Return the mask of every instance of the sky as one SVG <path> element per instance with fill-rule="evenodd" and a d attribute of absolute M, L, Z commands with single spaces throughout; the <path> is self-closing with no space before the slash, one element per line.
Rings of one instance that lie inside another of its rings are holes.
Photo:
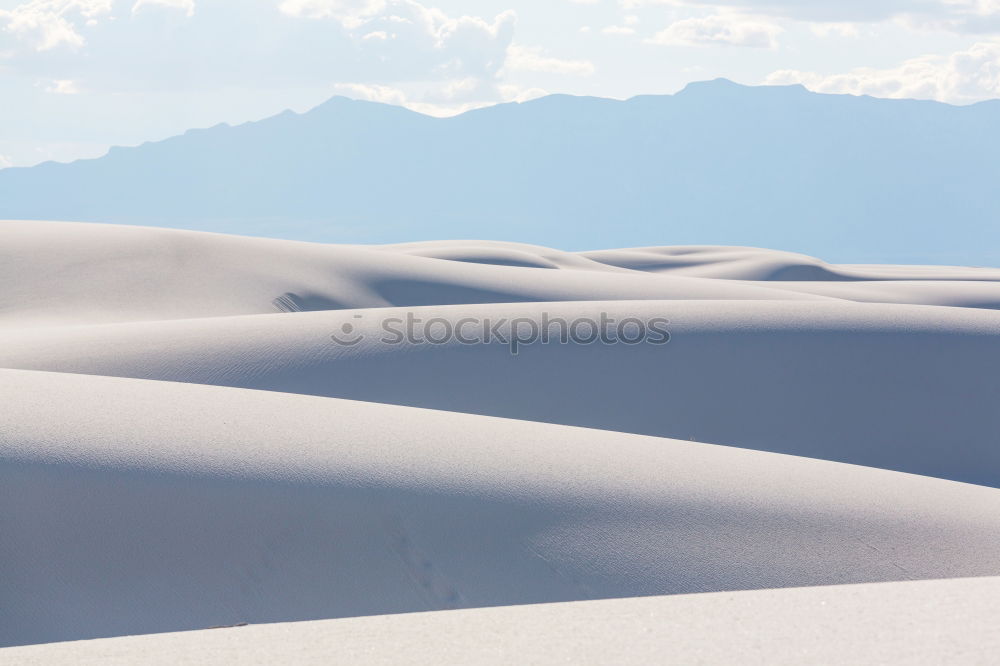
<path fill-rule="evenodd" d="M 670 94 L 695 81 L 723 77 L 749 85 L 801 83 L 814 91 L 928 99 L 963 105 L 1000 96 L 1000 0 L 645 0 L 436 0 L 64 0 L 0 0 L 0 168 L 100 156 L 112 145 L 134 145 L 200 127 L 257 120 L 289 108 L 302 112 L 336 94 L 402 105 L 427 114 L 449 115 L 480 106 L 556 93 L 624 98 L 639 94 Z"/>

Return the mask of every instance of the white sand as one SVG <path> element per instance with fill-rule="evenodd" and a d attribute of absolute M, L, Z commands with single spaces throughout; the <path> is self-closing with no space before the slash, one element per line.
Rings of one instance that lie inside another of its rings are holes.
<path fill-rule="evenodd" d="M 6 600 L 0 643 L 22 643 L 198 628 L 244 621 L 256 623 L 490 605 L 656 594 L 982 575 L 1000 573 L 1000 493 L 994 489 L 835 463 L 697 443 L 335 399 L 179 383 L 1 370 L 3 483 L 1 559 L 8 573 L 0 581 L 0 596 Z"/>
<path fill-rule="evenodd" d="M 690 248 L 657 248 L 656 258 L 674 251 L 696 265 L 667 270 L 634 262 L 603 263 L 611 256 L 645 255 L 645 250 L 577 254 L 507 243 L 449 242 L 377 247 L 337 246 L 161 229 L 98 224 L 0 221 L 0 284 L 4 284 L 0 327 L 152 320 L 277 312 L 272 300 L 290 292 L 304 310 L 319 309 L 502 302 L 659 299 L 820 300 L 833 298 L 874 302 L 988 306 L 1000 305 L 1000 269 L 962 269 L 939 267 L 836 267 L 792 253 L 738 248 L 715 248 L 701 254 Z M 795 281 L 774 278 L 777 270 L 815 267 L 799 272 Z M 850 274 L 855 281 L 828 280 Z M 556 267 L 544 270 L 525 265 Z"/>
<path fill-rule="evenodd" d="M 9 664 L 272 664 L 276 663 L 457 664 L 565 663 L 582 664 L 640 663 L 800 665 L 805 664 L 990 664 L 1000 650 L 1000 636 L 994 623 L 1000 611 L 1000 578 L 980 578 L 652 597 L 422 613 L 241 627 L 13 648 L 0 652 Z"/>
<path fill-rule="evenodd" d="M 575 254 L 526 245 L 463 241 L 376 247 L 327 246 L 176 231 L 72 223 L 0 222 L 0 646 L 275 622 L 619 597 L 1000 575 L 1000 311 L 1000 270 L 937 267 L 831 266 L 801 255 L 745 248 L 646 248 Z M 527 632 L 526 654 L 545 662 L 565 654 L 644 661 L 673 649 L 678 660 L 728 661 L 737 653 L 751 660 L 900 661 L 974 660 L 983 653 L 976 622 L 1000 622 L 988 579 L 910 585 L 761 592 L 410 615 L 4 650 L 0 662 L 32 657 L 48 662 L 158 655 L 162 660 L 291 658 L 289 641 L 309 647 L 300 657 L 321 660 L 334 645 L 347 660 L 503 659 L 509 636 Z M 384 319 L 409 314 L 456 323 L 464 318 L 669 318 L 669 344 L 526 344 L 515 357 L 506 344 L 387 344 L 379 340 Z M 330 338 L 347 323 L 360 343 L 340 346 Z M 401 649 L 423 631 L 434 634 L 417 651 Z M 243 631 L 244 653 L 219 655 Z M 924 643 L 905 643 L 908 630 L 919 631 Z M 979 620 L 953 619 L 960 606 Z"/>
<path fill-rule="evenodd" d="M 997 351 L 1000 312 L 984 309 L 822 302 L 746 301 L 608 301 L 536 304 L 493 304 L 260 315 L 9 331 L 0 331 L 0 367 L 46 370 L 224 385 L 391 403 L 678 438 L 794 454 L 1000 486 L 1000 355 Z M 512 357 L 508 344 L 385 344 L 381 322 L 410 312 L 425 320 L 438 316 L 452 323 L 468 318 L 527 318 L 540 323 L 543 314 L 565 317 L 668 317 L 671 340 L 666 345 L 528 344 Z M 339 346 L 329 336 L 346 324 L 356 327 L 352 334 L 365 336 L 356 346 Z"/>

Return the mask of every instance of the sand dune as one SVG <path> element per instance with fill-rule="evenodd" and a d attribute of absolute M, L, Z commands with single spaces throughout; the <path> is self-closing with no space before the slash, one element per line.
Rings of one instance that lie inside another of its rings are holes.
<path fill-rule="evenodd" d="M 797 253 L 749 247 L 707 246 L 665 246 L 584 252 L 577 255 L 602 264 L 632 270 L 723 279 L 785 281 L 885 281 L 889 280 L 928 281 L 952 280 L 967 281 L 1000 281 L 1000 269 L 976 267 L 876 265 L 832 265 L 810 256 Z"/>
<path fill-rule="evenodd" d="M 860 304 L 836 301 L 804 304 L 774 301 L 645 301 L 531 304 L 504 304 L 267 315 L 0 332 L 0 366 L 213 384 L 382 402 L 647 434 L 781 452 L 1000 486 L 1000 409 L 1000 357 L 995 352 L 1000 334 L 1000 313 L 989 310 Z M 413 317 L 442 320 L 427 330 L 432 336 L 464 319 L 476 320 L 463 331 L 472 336 L 479 320 L 523 320 L 541 323 L 543 317 L 598 320 L 603 313 L 615 318 L 670 319 L 668 344 L 525 344 L 515 357 L 504 342 L 467 345 L 452 339 L 442 344 L 394 342 L 382 323 Z M 347 324 L 359 343 L 349 347 L 332 341 Z"/>
<path fill-rule="evenodd" d="M 657 594 L 1000 574 L 1000 493 L 988 488 L 859 467 L 688 442 L 342 400 L 176 383 L 7 370 L 1 372 L 3 524 L 0 641 L 5 645 L 207 627 L 244 621 L 254 623 L 491 605 Z"/>
<path fill-rule="evenodd" d="M 422 243 L 397 246 L 337 246 L 172 230 L 97 224 L 0 221 L 0 327 L 46 326 L 372 307 L 539 301 L 684 299 L 689 300 L 850 300 L 996 308 L 1000 302 L 1000 270 L 923 267 L 839 268 L 802 255 L 749 248 L 659 248 L 576 254 L 528 245 L 474 241 Z M 644 263 L 648 255 L 674 266 L 668 271 Z"/>
<path fill-rule="evenodd" d="M 1000 575 L 1000 311 L 1000 270 L 974 268 L 834 265 L 803 255 L 754 248 L 660 247 L 574 253 L 518 243 L 448 241 L 382 246 L 336 246 L 96 224 L 3 222 L 0 233 L 0 646 L 175 631 L 241 623 L 287 622 L 406 612 L 691 593 L 690 600 L 633 600 L 272 627 L 246 630 L 263 661 L 282 631 L 322 647 L 338 639 L 348 651 L 371 630 L 404 637 L 431 623 L 481 633 L 480 622 L 495 621 L 499 635 L 553 620 L 553 646 L 569 627 L 599 626 L 588 638 L 646 630 L 642 617 L 683 616 L 699 626 L 733 628 L 755 621 L 718 612 L 719 604 L 763 604 L 751 631 L 768 638 L 801 617 L 798 653 L 843 656 L 841 634 L 808 641 L 828 621 L 868 655 L 907 655 L 896 633 L 883 645 L 854 613 L 870 610 L 898 627 L 920 627 L 924 655 L 977 656 L 949 600 L 933 610 L 911 605 L 934 595 L 968 602 L 999 622 L 975 580 L 900 586 L 699 596 L 722 591 Z M 141 647 L 184 660 L 226 649 L 225 632 L 0 652 L 0 660 L 124 659 Z M 610 320 L 630 323 L 605 341 L 557 341 L 561 324 Z M 460 643 L 457 655 L 474 655 L 487 644 L 478 639 Z M 693 641 L 677 645 L 679 661 L 701 653 Z M 416 337 L 395 336 L 409 317 Z M 522 334 L 549 329 L 549 343 Z M 621 633 L 601 618 L 623 617 Z"/>
<path fill-rule="evenodd" d="M 13 648 L 0 652 L 11 664 L 80 664 L 273 663 L 293 659 L 298 663 L 345 661 L 361 664 L 489 664 L 570 662 L 575 664 L 648 663 L 799 665 L 804 663 L 841 664 L 988 664 L 1000 648 L 994 621 L 1000 611 L 1000 578 L 891 583 L 560 603 L 268 625 Z M 851 640 L 830 640 L 832 633 Z"/>
<path fill-rule="evenodd" d="M 589 261 L 602 275 L 595 281 L 593 271 L 528 269 L 523 267 L 435 259 L 364 247 L 326 245 L 160 229 L 91 224 L 0 221 L 0 326 L 34 326 L 184 318 L 367 307 L 537 301 L 674 298 L 819 300 L 827 297 L 776 290 L 766 285 L 728 283 L 685 277 L 669 278 L 640 272 L 616 270 Z"/>

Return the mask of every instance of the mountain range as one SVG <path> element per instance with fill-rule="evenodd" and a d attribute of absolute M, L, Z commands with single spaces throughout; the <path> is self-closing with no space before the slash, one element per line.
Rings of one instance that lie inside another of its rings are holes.
<path fill-rule="evenodd" d="M 450 118 L 435 118 L 391 105 L 335 97 L 303 114 L 291 112 L 236 126 L 221 125 L 134 147 L 114 147 L 102 158 L 0 170 L 0 218 L 93 221 L 184 228 L 342 243 L 382 243 L 434 238 L 483 238 L 528 242 L 570 250 L 649 245 L 718 244 L 764 246 L 806 253 L 839 262 L 945 263 L 1000 266 L 1000 99 L 959 107 L 936 102 L 818 94 L 799 86 L 744 86 L 722 79 L 691 84 L 674 95 L 640 96 L 625 100 L 557 95 L 470 111 Z"/>

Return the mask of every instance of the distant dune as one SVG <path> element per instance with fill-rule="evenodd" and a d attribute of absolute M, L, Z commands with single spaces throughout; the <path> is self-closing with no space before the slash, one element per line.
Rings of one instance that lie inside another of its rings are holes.
<path fill-rule="evenodd" d="M 293 643 L 303 659 L 392 662 L 423 632 L 432 637 L 404 653 L 415 661 L 502 661 L 515 636 L 526 636 L 522 654 L 546 661 L 556 648 L 594 662 L 612 659 L 727 662 L 739 654 L 752 663 L 896 661 L 977 661 L 996 645 L 985 628 L 1000 621 L 994 588 L 1000 575 L 1000 269 L 832 264 L 805 255 L 747 247 L 662 246 L 575 253 L 510 242 L 448 241 L 375 246 L 329 245 L 117 225 L 21 221 L 0 225 L 0 646 L 194 630 L 217 626 L 344 619 L 1 650 L 2 663 L 128 662 L 141 653 L 150 661 L 262 659 Z M 610 339 L 582 339 L 583 331 L 609 320 Z M 445 654 L 436 641 L 447 632 L 455 643 Z M 732 642 L 704 642 L 727 631 Z"/>

